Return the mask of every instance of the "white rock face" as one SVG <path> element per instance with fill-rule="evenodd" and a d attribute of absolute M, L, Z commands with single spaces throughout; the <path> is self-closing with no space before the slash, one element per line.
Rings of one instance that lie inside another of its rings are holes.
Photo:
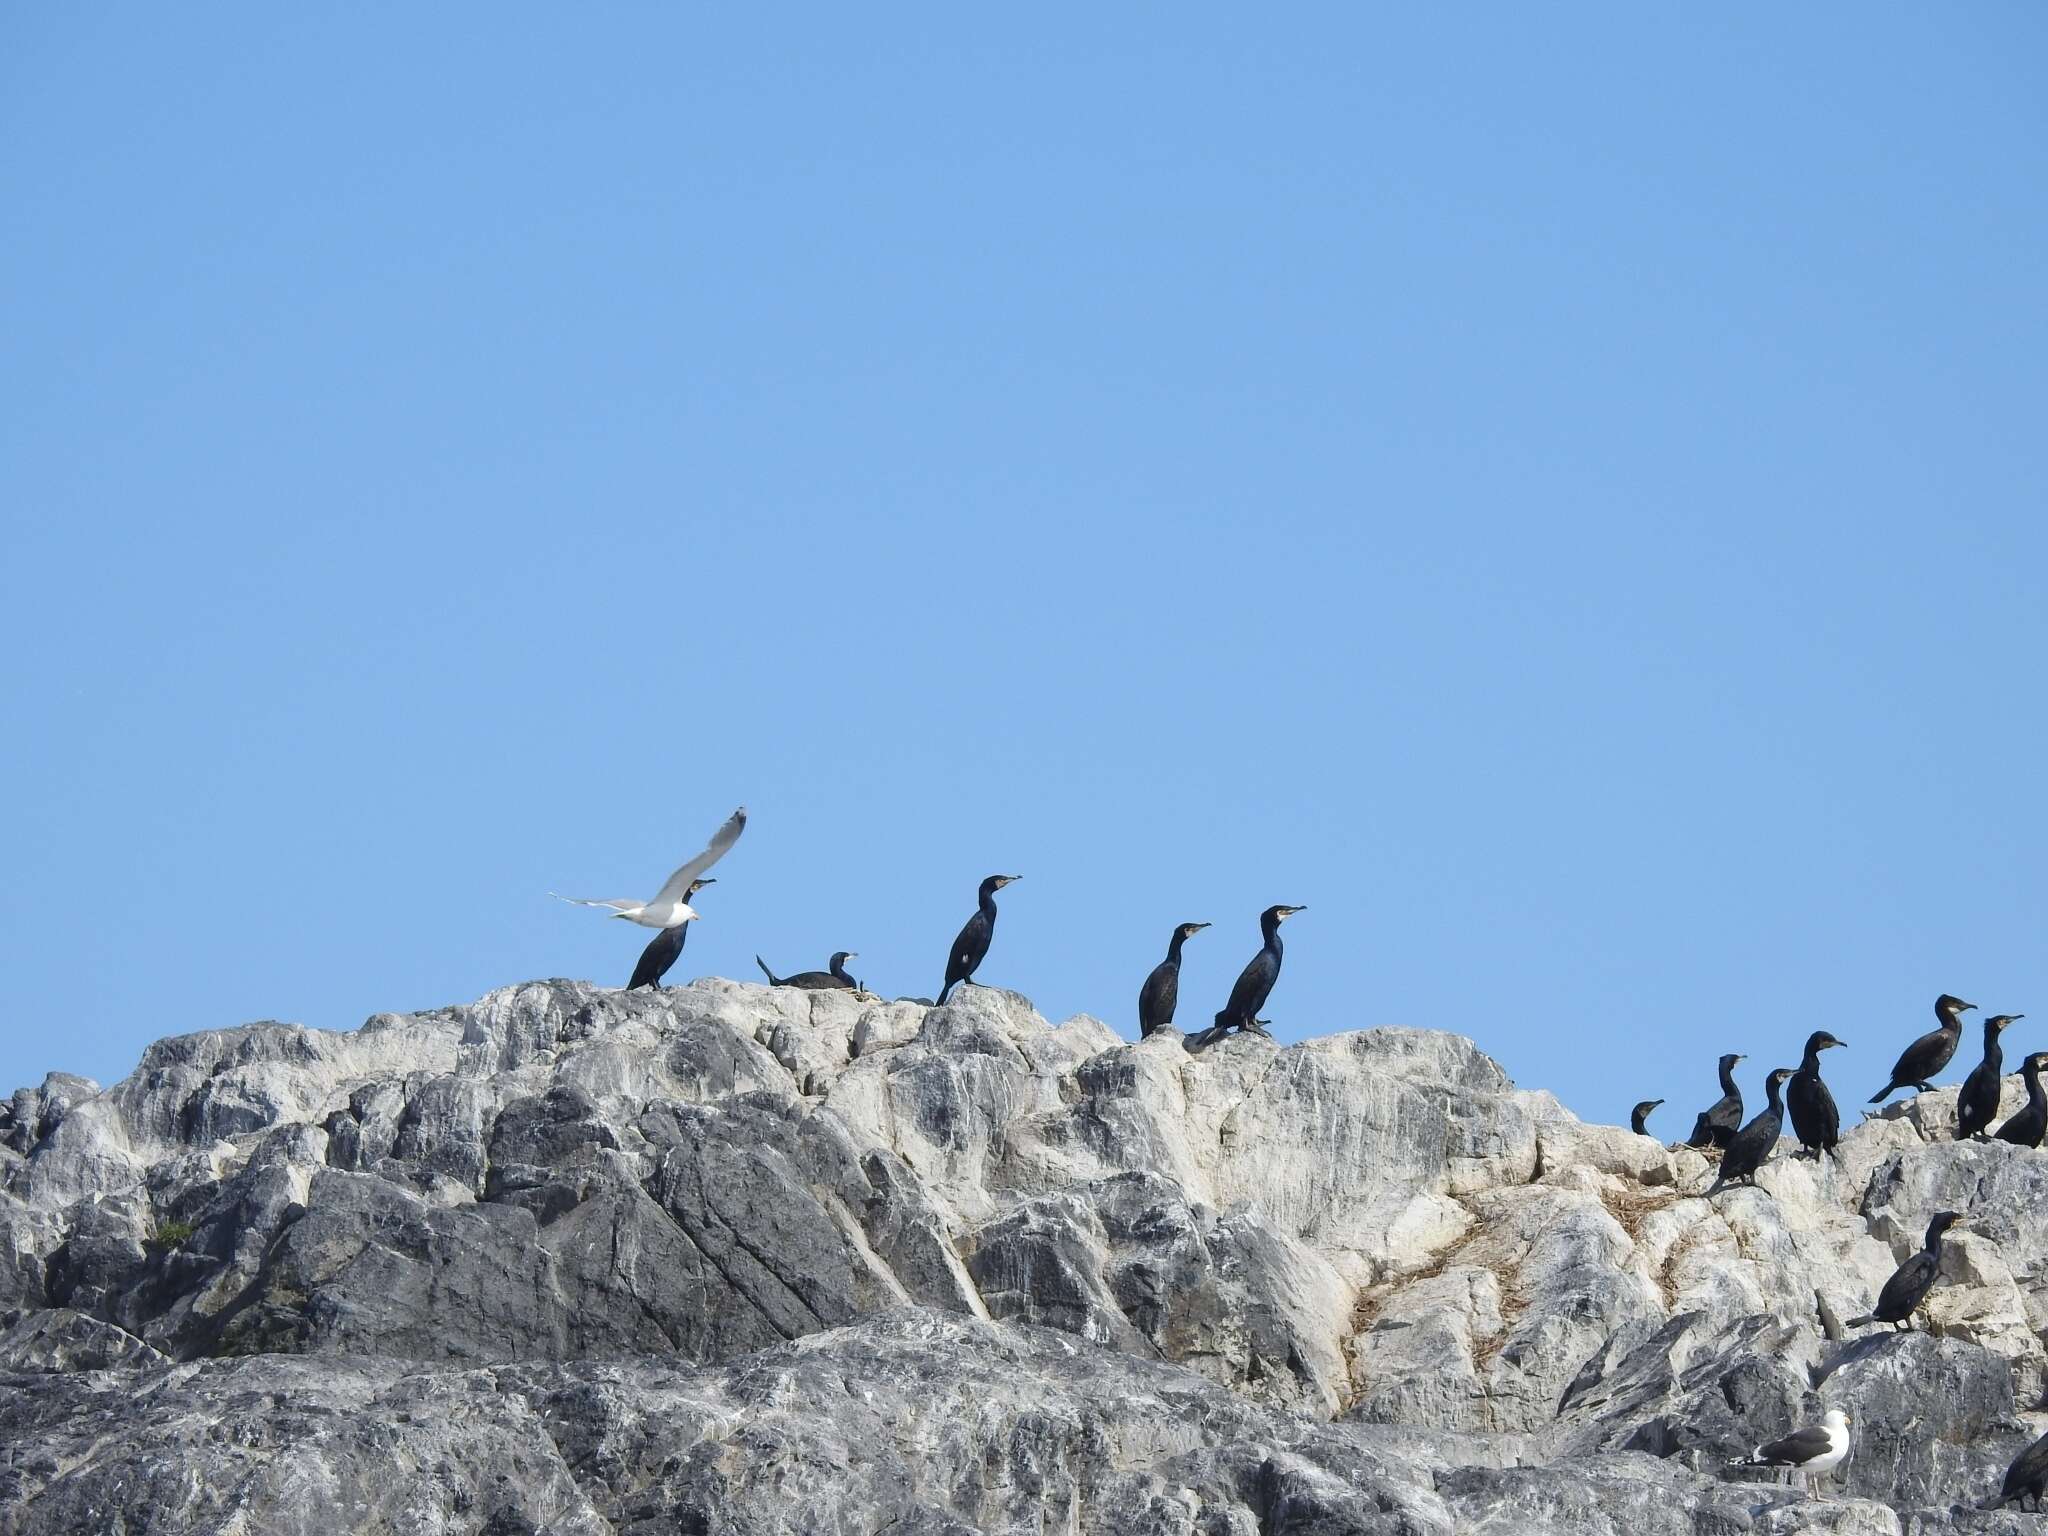
<path fill-rule="evenodd" d="M 346 1036 L 269 1023 L 161 1041 L 112 1089 L 58 1076 L 0 1106 L 0 1362 L 18 1398 L 35 1372 L 188 1384 L 191 1370 L 260 1372 L 256 1355 L 333 1361 L 333 1390 L 359 1403 L 396 1389 L 336 1357 L 405 1362 L 442 1382 L 519 1367 L 582 1412 L 600 1412 L 569 1383 L 604 1361 L 625 1371 L 603 1413 L 656 1413 L 661 1370 L 713 1372 L 808 1338 L 897 1374 L 846 1386 L 913 1404 L 904 1364 L 928 1336 L 932 1371 L 967 1369 L 989 1339 L 1066 1337 L 1084 1356 L 1020 1344 L 1016 1401 L 1117 1379 L 1102 1350 L 1183 1381 L 1190 1401 L 1243 1404 L 1230 1433 L 1125 1443 L 1136 1421 L 1101 1404 L 1104 1465 L 1151 1468 L 1143 1508 L 1072 1485 L 1053 1527 L 1182 1530 L 1709 1530 L 1731 1496 L 1768 1530 L 2003 1530 L 2008 1517 L 1955 1512 L 1993 1491 L 2048 1382 L 2047 1156 L 1999 1144 L 1952 1144 L 1953 1091 L 1894 1106 L 1845 1137 L 1838 1162 L 1774 1159 L 1757 1188 L 1699 1200 L 1712 1171 L 1700 1154 L 1574 1119 L 1547 1092 L 1519 1090 L 1467 1039 L 1385 1028 L 1286 1046 L 1239 1036 L 1192 1056 L 1170 1030 L 1135 1044 L 1085 1015 L 1051 1027 L 1016 994 L 967 986 L 947 1008 L 710 979 L 658 994 L 551 981 L 506 988 L 465 1007 L 378 1017 Z M 1858 1405 L 1858 1447 L 1829 1502 L 1714 1480 L 1730 1456 L 1817 1416 L 1823 1403 Z M 1966 1213 L 1919 1334 L 1830 1338 L 1831 1322 L 1861 1314 L 1940 1208 Z M 134 1478 L 139 1444 L 117 1438 L 85 1458 L 24 1397 L 0 1421 L 67 1473 L 8 1463 L 0 1495 L 32 1510 L 102 1465 Z M 575 1488 L 594 1530 L 629 1528 L 614 1471 L 570 1459 L 530 1488 Z M 1031 1499 L 990 1489 L 941 1501 L 959 1529 L 1027 1529 Z M 1204 1516 L 1203 1479 L 1223 1478 L 1250 1525 Z M 772 1509 L 773 1487 L 742 1479 L 763 1530 L 810 1528 Z M 926 1436 L 897 1445 L 905 1478 L 950 1456 Z M 1218 1471 L 1245 1434 L 1262 1446 L 1252 1482 Z M 847 1511 L 916 1508 L 849 1485 L 831 1494 Z M 762 1405 L 735 1399 L 719 1423 L 767 1430 Z M 1345 1525 L 1340 1511 L 1375 1488 L 1379 1524 Z M 509 1478 L 494 1428 L 467 1456 Z M 214 1529 L 169 1507 L 151 1530 Z M 833 1427 L 801 1416 L 776 1432 L 829 1438 Z"/>

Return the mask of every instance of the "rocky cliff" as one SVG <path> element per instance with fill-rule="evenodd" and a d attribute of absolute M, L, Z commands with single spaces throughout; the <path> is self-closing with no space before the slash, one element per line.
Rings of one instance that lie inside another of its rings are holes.
<path fill-rule="evenodd" d="M 1952 1091 L 1895 1107 L 1845 1137 L 1839 1164 L 1776 1159 L 1757 1188 L 1701 1201 L 1709 1165 L 1617 1128 L 1583 1124 L 1455 1035 L 1383 1028 L 1282 1047 L 1243 1037 L 1191 1057 L 1171 1032 L 1134 1045 L 1087 1016 L 1052 1028 L 1015 994 L 968 987 L 946 1008 L 708 980 L 660 994 L 537 982 L 434 1013 L 378 1016 L 350 1035 L 268 1023 L 159 1041 L 114 1088 L 57 1075 L 0 1107 L 0 1532 L 999 1533 L 1249 1536 L 1367 1533 L 2014 1532 L 2048 1521 L 1972 1510 L 2044 1421 L 2048 1154 L 1947 1140 Z M 1857 1451 L 1819 1498 L 1722 1467 L 1731 1456 L 1819 1415 L 1824 1402 L 1854 1415 Z M 1938 1208 L 1969 1216 L 1928 1310 L 1933 1332 L 1845 1331 Z"/>

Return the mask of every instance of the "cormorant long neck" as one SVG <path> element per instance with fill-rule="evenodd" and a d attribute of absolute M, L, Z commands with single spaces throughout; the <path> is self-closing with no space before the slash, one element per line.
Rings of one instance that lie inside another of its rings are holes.
<path fill-rule="evenodd" d="M 1770 1110 L 1782 1113 L 1782 1081 L 1777 1079 L 1775 1075 L 1767 1081 L 1767 1099 Z"/>
<path fill-rule="evenodd" d="M 2000 1037 L 2002 1031 L 1998 1021 L 1988 1018 L 1985 1022 L 1984 1037 L 1984 1060 L 1995 1067 L 2002 1066 L 2002 1048 Z"/>
<path fill-rule="evenodd" d="M 2044 1090 L 2040 1077 L 2039 1068 L 2030 1057 L 2023 1065 L 2022 1072 L 2028 1095 L 2030 1109 L 2038 1112 L 2048 1108 L 2048 1090 Z"/>
<path fill-rule="evenodd" d="M 851 986 L 855 984 L 845 968 L 845 956 L 836 956 L 832 959 L 830 967 L 831 974 Z"/>
<path fill-rule="evenodd" d="M 1264 948 L 1275 956 L 1276 960 L 1283 954 L 1283 946 L 1279 935 L 1280 919 L 1277 914 L 1269 913 L 1262 917 L 1261 925 L 1264 938 Z"/>
<path fill-rule="evenodd" d="M 981 913 L 993 921 L 997 911 L 994 896 L 997 887 L 993 881 L 985 881 L 980 888 L 978 905 Z"/>
<path fill-rule="evenodd" d="M 1733 1078 L 1733 1063 L 1724 1061 L 1719 1065 L 1719 1079 L 1725 1095 L 1735 1095 L 1738 1091 Z"/>
<path fill-rule="evenodd" d="M 1819 1062 L 1819 1046 L 1810 1039 L 1806 1046 L 1800 1069 L 1801 1075 L 1817 1075 Z"/>
<path fill-rule="evenodd" d="M 1182 948 L 1187 936 L 1185 932 L 1177 927 L 1170 940 L 1169 947 L 1166 958 L 1168 963 L 1178 966 L 1182 956 Z"/>

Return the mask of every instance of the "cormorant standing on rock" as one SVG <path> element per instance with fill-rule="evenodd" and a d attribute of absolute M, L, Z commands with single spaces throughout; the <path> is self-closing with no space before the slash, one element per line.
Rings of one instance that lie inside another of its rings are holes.
<path fill-rule="evenodd" d="M 1138 1005 L 1141 1039 L 1146 1038 L 1161 1027 L 1171 1025 L 1176 1010 L 1182 946 L 1189 937 L 1211 924 L 1205 923 L 1183 923 L 1174 930 L 1165 959 L 1151 971 L 1141 988 Z"/>
<path fill-rule="evenodd" d="M 1728 1184 L 1739 1179 L 1754 1186 L 1756 1172 L 1774 1149 L 1781 1135 L 1783 1120 L 1782 1086 L 1794 1073 L 1793 1069 L 1774 1069 L 1766 1079 L 1767 1105 L 1758 1115 L 1736 1132 L 1727 1145 L 1716 1178 L 1703 1197 L 1711 1198 Z"/>
<path fill-rule="evenodd" d="M 1651 1136 L 1645 1125 L 1649 1114 L 1665 1101 L 1660 1099 L 1640 1102 L 1633 1107 L 1631 1114 L 1631 1130 L 1637 1134 Z"/>
<path fill-rule="evenodd" d="M 1956 1212 L 1940 1212 L 1933 1217 L 1927 1230 L 1923 1249 L 1907 1259 L 1884 1285 L 1872 1313 L 1849 1320 L 1847 1326 L 1857 1327 L 1876 1322 L 1892 1323 L 1895 1327 L 1910 1328 L 1912 1317 L 1938 1278 L 1944 1233 L 1951 1227 L 1962 1222 L 1962 1217 Z"/>
<path fill-rule="evenodd" d="M 1742 1123 L 1743 1103 L 1740 1091 L 1733 1079 L 1733 1067 L 1747 1057 L 1729 1052 L 1718 1059 L 1719 1078 L 1723 1093 L 1722 1098 L 1699 1116 L 1687 1145 L 1701 1149 L 1711 1146 L 1724 1148 Z"/>
<path fill-rule="evenodd" d="M 1890 1080 L 1869 1102 L 1880 1102 L 1896 1089 L 1909 1086 L 1930 1092 L 1933 1086 L 1929 1079 L 1944 1068 L 1953 1056 L 1960 1038 L 1962 1013 L 1977 1007 L 1949 994 L 1942 994 L 1934 1004 L 1940 1027 L 1919 1037 L 1902 1054 L 1893 1068 Z"/>
<path fill-rule="evenodd" d="M 685 923 L 662 931 L 644 948 L 626 989 L 633 990 L 644 986 L 659 988 L 662 979 L 676 961 L 685 946 L 689 926 Z M 686 903 L 703 888 L 717 881 L 713 879 L 696 879 L 691 882 L 683 899 Z"/>
<path fill-rule="evenodd" d="M 859 983 L 845 971 L 845 962 L 856 956 L 856 952 L 835 952 L 831 958 L 829 971 L 809 971 L 778 978 L 757 954 L 756 960 L 772 986 L 787 986 L 810 990 L 827 990 L 836 989 L 859 990 Z"/>
<path fill-rule="evenodd" d="M 980 884 L 977 911 L 965 924 L 956 939 L 949 954 L 944 983 L 937 999 L 937 1005 L 944 1005 L 956 984 L 969 981 L 988 951 L 991 942 L 997 914 L 993 893 L 1023 877 L 1006 875 L 991 875 Z"/>
<path fill-rule="evenodd" d="M 1832 1408 L 1825 1414 L 1821 1425 L 1803 1428 L 1774 1441 L 1758 1446 L 1749 1456 L 1731 1464 L 1740 1467 L 1767 1467 L 1788 1469 L 1788 1474 L 1802 1478 L 1810 1492 L 1813 1479 L 1831 1472 L 1847 1457 L 1850 1449 L 1849 1426 L 1851 1422 L 1849 1415 Z"/>
<path fill-rule="evenodd" d="M 1224 1008 L 1216 1014 L 1213 1024 L 1189 1044 L 1196 1049 L 1213 1043 L 1234 1028 L 1267 1034 L 1266 1022 L 1257 1017 L 1277 982 L 1284 951 L 1278 927 L 1305 906 L 1273 905 L 1261 913 L 1262 948 L 1240 973 Z"/>
<path fill-rule="evenodd" d="M 2039 1148 L 2048 1129 L 2048 1092 L 2044 1092 L 2041 1076 L 2043 1070 L 2048 1068 L 2048 1053 L 2037 1052 L 2029 1055 L 2023 1060 L 2022 1069 L 2028 1096 L 2027 1103 L 2000 1127 L 1996 1133 L 1997 1138 L 2022 1147 Z"/>
<path fill-rule="evenodd" d="M 1842 1047 L 1846 1044 L 1825 1031 L 1815 1031 L 1807 1040 L 1801 1066 L 1793 1075 L 1786 1090 L 1786 1100 L 1795 1135 L 1801 1144 L 1803 1152 L 1810 1152 L 1817 1161 L 1823 1152 L 1832 1152 L 1839 1142 L 1840 1118 L 1837 1105 L 1819 1074 L 1819 1052 L 1827 1048 Z"/>
<path fill-rule="evenodd" d="M 1978 1507 L 1988 1510 L 1998 1509 L 2010 1503 L 2019 1502 L 2023 1511 L 2031 1504 L 2033 1512 L 2040 1512 L 2044 1497 L 2048 1497 L 2048 1435 L 2043 1435 L 2021 1451 L 2007 1469 L 2000 1493 Z"/>
<path fill-rule="evenodd" d="M 1956 1141 L 1983 1136 L 1997 1112 L 2002 1094 L 2003 1079 L 2001 1034 L 2014 1021 L 2025 1016 L 1994 1015 L 1984 1019 L 1984 1053 L 1982 1059 L 1964 1081 L 1957 1103 Z"/>

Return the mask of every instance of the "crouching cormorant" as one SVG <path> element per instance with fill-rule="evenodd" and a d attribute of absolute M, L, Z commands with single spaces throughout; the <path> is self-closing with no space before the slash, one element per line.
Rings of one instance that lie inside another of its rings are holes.
<path fill-rule="evenodd" d="M 661 931 L 645 946 L 626 989 L 633 990 L 644 986 L 659 988 L 662 979 L 671 968 L 685 947 L 689 926 L 685 923 Z M 709 884 L 717 883 L 715 879 L 696 879 L 690 883 L 684 897 L 686 902 Z"/>
<path fill-rule="evenodd" d="M 2048 1068 L 2048 1053 L 2036 1052 L 2026 1057 L 2021 1067 L 2028 1095 L 2027 1103 L 1997 1130 L 1997 1138 L 2023 1147 L 2039 1148 L 2048 1129 L 2048 1092 L 2044 1092 L 2041 1076 L 2043 1070 Z"/>
<path fill-rule="evenodd" d="M 1847 1456 L 1850 1449 L 1849 1426 L 1852 1421 L 1849 1415 L 1837 1409 L 1829 1409 L 1820 1425 L 1803 1428 L 1776 1440 L 1758 1446 L 1750 1456 L 1730 1464 L 1739 1467 L 1766 1467 L 1788 1469 L 1788 1475 L 1800 1477 L 1810 1491 L 1813 1479 L 1833 1471 Z"/>
<path fill-rule="evenodd" d="M 808 971 L 784 977 L 777 977 L 757 954 L 757 964 L 767 977 L 771 986 L 788 986 L 811 990 L 824 990 L 837 989 L 860 990 L 858 982 L 845 971 L 845 961 L 857 957 L 855 952 L 836 952 L 831 957 L 829 971 Z"/>
<path fill-rule="evenodd" d="M 977 912 L 964 924 L 949 953 L 944 983 L 937 999 L 937 1005 L 943 1005 L 956 985 L 970 980 L 989 949 L 997 915 L 994 893 L 1022 876 L 992 875 L 983 880 L 979 888 Z"/>
<path fill-rule="evenodd" d="M 1277 982 L 1284 951 L 1279 934 L 1280 924 L 1306 907 L 1274 904 L 1261 914 L 1262 948 L 1241 972 L 1223 1009 L 1217 1013 L 1211 1026 L 1189 1043 L 1191 1048 L 1202 1048 L 1220 1039 L 1233 1028 L 1267 1035 L 1266 1021 L 1257 1018 Z"/>
<path fill-rule="evenodd" d="M 1786 1090 L 1786 1102 L 1795 1135 L 1801 1144 L 1802 1155 L 1810 1153 L 1817 1161 L 1824 1152 L 1832 1152 L 1839 1142 L 1840 1118 L 1837 1105 L 1819 1074 L 1819 1052 L 1828 1048 L 1843 1047 L 1845 1043 L 1825 1031 L 1815 1031 L 1807 1040 L 1801 1066 L 1792 1076 Z"/>
<path fill-rule="evenodd" d="M 1877 1322 L 1891 1323 L 1897 1328 L 1910 1328 L 1912 1317 L 1938 1278 L 1944 1234 L 1948 1229 L 1961 1223 L 1962 1217 L 1956 1212 L 1940 1212 L 1933 1217 L 1927 1230 L 1923 1248 L 1905 1261 L 1885 1283 L 1872 1313 L 1849 1320 L 1847 1326 L 1858 1327 Z"/>
<path fill-rule="evenodd" d="M 1772 1070 L 1766 1079 L 1767 1106 L 1730 1138 L 1714 1181 L 1703 1197 L 1711 1198 L 1731 1182 L 1742 1180 L 1754 1187 L 1756 1172 L 1774 1149 L 1781 1135 L 1783 1120 L 1782 1087 L 1794 1075 L 1793 1068 Z"/>
<path fill-rule="evenodd" d="M 1151 971 L 1141 988 L 1138 1005 L 1141 1039 L 1146 1038 L 1161 1027 L 1171 1025 L 1176 1010 L 1182 947 L 1189 936 L 1211 925 L 1207 923 L 1182 923 L 1173 931 L 1165 959 Z"/>
<path fill-rule="evenodd" d="M 1998 1108 L 2002 1094 L 2003 1076 L 2001 1034 L 2014 1021 L 2025 1016 L 1994 1015 L 1984 1019 L 1984 1050 L 1982 1059 L 1966 1078 L 1958 1097 L 1955 1139 L 1959 1141 L 1974 1137 L 1983 1137 Z"/>
<path fill-rule="evenodd" d="M 1961 1014 L 1977 1007 L 1952 995 L 1944 994 L 1936 999 L 1935 1010 L 1939 1024 L 1937 1029 L 1922 1035 L 1906 1048 L 1892 1070 L 1890 1081 L 1868 1102 L 1879 1103 L 1898 1088 L 1910 1086 L 1922 1091 L 1931 1091 L 1933 1085 L 1927 1080 L 1946 1067 L 1956 1050 L 1961 1030 Z"/>
<path fill-rule="evenodd" d="M 1642 1101 L 1635 1105 L 1631 1112 L 1631 1130 L 1637 1134 L 1651 1136 L 1646 1126 L 1647 1119 L 1650 1113 L 1664 1102 L 1662 1099 L 1647 1101 Z"/>
<path fill-rule="evenodd" d="M 1719 1058 L 1718 1071 L 1723 1094 L 1720 1100 L 1698 1116 L 1694 1129 L 1686 1144 L 1694 1148 L 1725 1147 L 1742 1123 L 1743 1105 L 1742 1097 L 1733 1077 L 1734 1065 L 1747 1058 L 1740 1054 L 1728 1053 Z"/>
<path fill-rule="evenodd" d="M 2000 1493 L 1978 1507 L 1988 1510 L 1998 1509 L 2010 1503 L 2019 1502 L 2023 1510 L 2041 1511 L 2044 1497 L 2048 1497 L 2048 1435 L 2043 1435 L 2020 1452 L 2007 1469 Z"/>

